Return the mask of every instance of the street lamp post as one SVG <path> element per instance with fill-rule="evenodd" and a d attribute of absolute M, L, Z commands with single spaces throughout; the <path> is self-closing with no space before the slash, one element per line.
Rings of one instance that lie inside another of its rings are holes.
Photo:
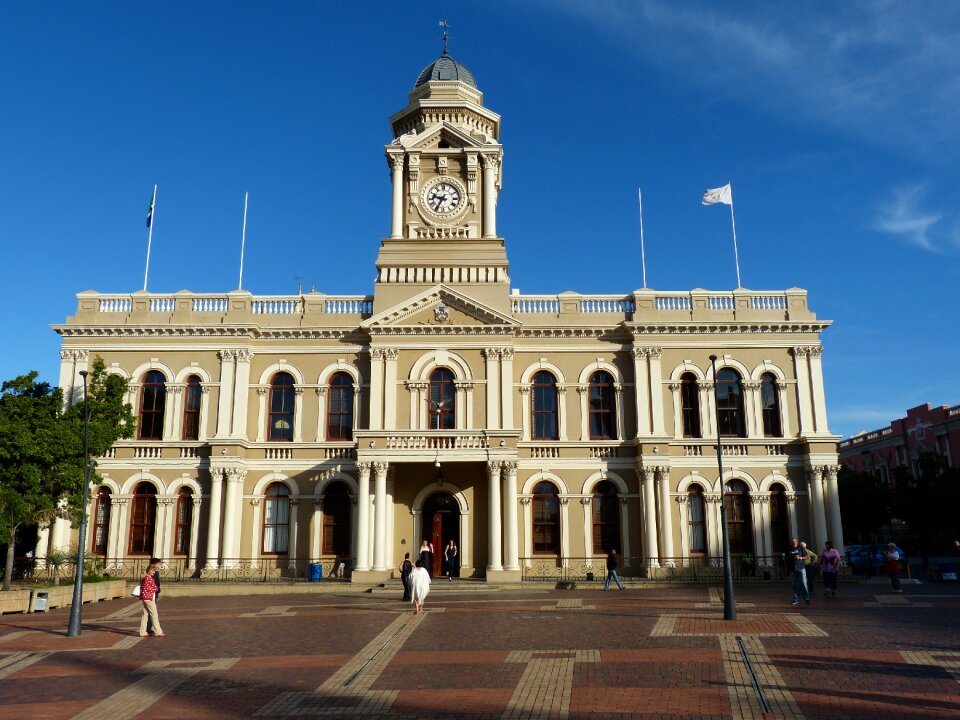
<path fill-rule="evenodd" d="M 84 403 L 84 439 L 83 443 L 84 457 L 84 481 L 75 572 L 73 594 L 67 636 L 74 637 L 81 635 L 82 613 L 83 579 L 85 558 L 85 546 L 87 523 L 87 513 L 88 491 L 90 480 L 91 464 L 88 447 L 89 415 L 89 406 L 87 400 L 87 371 L 78 372 L 83 379 Z"/>
<path fill-rule="evenodd" d="M 720 424 L 720 415 L 717 391 L 717 381 L 716 362 L 717 356 L 711 354 L 710 358 L 713 371 L 717 442 L 717 457 L 719 472 L 721 495 L 721 524 L 724 589 L 724 620 L 736 620 L 736 612 L 734 594 L 726 507 L 724 489 Z"/>

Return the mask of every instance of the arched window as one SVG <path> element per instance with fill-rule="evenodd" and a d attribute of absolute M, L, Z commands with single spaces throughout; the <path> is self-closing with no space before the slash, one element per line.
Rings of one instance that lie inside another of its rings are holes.
<path fill-rule="evenodd" d="M 187 380 L 185 389 L 184 398 L 183 432 L 182 434 L 183 440 L 198 440 L 199 436 L 202 390 L 200 377 L 192 374 Z"/>
<path fill-rule="evenodd" d="M 163 432 L 166 388 L 165 383 L 165 376 L 160 371 L 149 371 L 143 378 L 141 391 L 140 414 L 138 426 L 138 439 L 145 440 L 163 440 Z"/>
<path fill-rule="evenodd" d="M 681 385 L 680 389 L 681 399 L 681 409 L 683 432 L 683 437 L 698 438 L 702 437 L 701 431 L 699 389 L 696 376 L 692 373 L 684 373 L 681 377 Z"/>
<path fill-rule="evenodd" d="M 687 504 L 688 516 L 688 529 L 691 555 L 705 555 L 707 551 L 705 519 L 705 507 L 703 489 L 700 485 L 696 484 L 689 486 Z"/>
<path fill-rule="evenodd" d="M 151 483 L 141 482 L 135 489 L 132 505 L 130 532 L 129 553 L 139 555 L 153 555 L 154 545 L 156 514 L 156 489 Z"/>
<path fill-rule="evenodd" d="M 558 395 L 555 377 L 550 373 L 545 371 L 540 371 L 533 376 L 531 405 L 532 415 L 532 439 L 555 440 L 559 439 L 558 428 Z"/>
<path fill-rule="evenodd" d="M 776 377 L 771 373 L 764 373 L 761 377 L 761 396 L 763 429 L 765 437 L 782 437 L 782 429 L 779 398 Z"/>
<path fill-rule="evenodd" d="M 175 518 L 176 522 L 175 526 L 174 555 L 188 555 L 190 550 L 193 510 L 193 491 L 187 487 L 181 487 L 178 494 Z"/>
<path fill-rule="evenodd" d="M 729 544 L 731 553 L 753 553 L 752 526 L 748 488 L 742 480 L 731 480 L 726 483 L 724 498 L 724 502 L 726 506 Z"/>
<path fill-rule="evenodd" d="M 351 513 L 351 504 L 348 487 L 343 482 L 333 482 L 324 490 L 323 509 L 323 530 L 322 555 L 332 555 L 338 558 L 350 558 L 350 551 L 351 529 L 350 525 Z"/>
<path fill-rule="evenodd" d="M 327 440 L 333 441 L 342 440 L 348 441 L 352 440 L 354 393 L 353 379 L 346 373 L 336 373 L 330 380 L 328 394 L 327 427 Z"/>
<path fill-rule="evenodd" d="M 717 373 L 716 386 L 716 399 L 718 410 L 719 434 L 725 437 L 746 437 L 744 408 L 743 404 L 743 393 L 741 377 L 736 371 L 729 368 L 724 368 Z"/>
<path fill-rule="evenodd" d="M 97 491 L 94 513 L 92 551 L 96 555 L 106 556 L 108 549 L 109 529 L 111 509 L 111 494 L 108 488 L 101 485 Z"/>
<path fill-rule="evenodd" d="M 455 428 L 455 390 L 453 373 L 448 368 L 438 368 L 430 375 L 428 398 L 428 409 L 429 429 L 444 430 Z"/>
<path fill-rule="evenodd" d="M 594 488 L 592 501 L 593 553 L 608 553 L 612 550 L 621 551 L 620 515 L 617 489 L 615 483 L 608 481 L 601 481 Z"/>
<path fill-rule="evenodd" d="M 617 435 L 616 424 L 615 390 L 612 376 L 607 371 L 598 371 L 591 376 L 589 386 L 589 426 L 591 439 L 615 439 Z"/>
<path fill-rule="evenodd" d="M 778 554 L 786 552 L 789 545 L 790 535 L 787 501 L 785 488 L 779 484 L 775 484 L 770 487 L 770 525 L 772 545 L 772 552 Z"/>
<path fill-rule="evenodd" d="M 560 531 L 559 496 L 557 488 L 551 482 L 542 482 L 535 486 L 533 500 L 533 547 L 534 553 L 560 555 Z"/>
<path fill-rule="evenodd" d="M 273 483 L 267 489 L 265 495 L 262 552 L 266 554 L 288 554 L 289 522 L 290 505 L 289 498 L 289 491 L 286 485 L 282 483 Z"/>
<path fill-rule="evenodd" d="M 293 437 L 294 409 L 294 379 L 289 373 L 281 372 L 272 377 L 270 392 L 270 408 L 268 424 L 269 436 L 269 441 L 292 441 Z"/>

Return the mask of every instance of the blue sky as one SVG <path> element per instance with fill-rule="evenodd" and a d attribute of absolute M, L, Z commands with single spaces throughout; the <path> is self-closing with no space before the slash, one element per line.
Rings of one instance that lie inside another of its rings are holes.
<path fill-rule="evenodd" d="M 945 2 L 637 2 L 630 0 L 490 0 L 486 2 L 350 3 L 317 2 L 7 3 L 0 26 L 0 262 L 3 268 L 0 379 L 36 369 L 50 382 L 58 380 L 58 337 L 48 328 L 74 312 L 78 290 L 126 293 L 142 289 L 146 246 L 145 211 L 154 182 L 159 185 L 149 284 L 152 292 L 223 292 L 237 288 L 243 192 L 251 193 L 243 287 L 257 294 L 293 294 L 298 275 L 324 293 L 370 293 L 379 241 L 390 229 L 390 184 L 382 146 L 391 140 L 388 116 L 402 108 L 419 71 L 441 53 L 439 18 L 451 23 L 450 53 L 473 72 L 490 108 L 501 114 L 505 162 L 497 229 L 507 238 L 513 284 L 524 293 L 627 293 L 642 285 L 636 193 L 643 186 L 648 286 L 660 290 L 732 289 L 736 283 L 727 208 L 700 206 L 702 191 L 732 180 L 743 286 L 759 290 L 808 288 L 813 311 L 836 324 L 822 336 L 831 430 L 844 436 L 883 425 L 916 404 L 959 404 L 957 292 L 960 281 L 960 4 Z"/>

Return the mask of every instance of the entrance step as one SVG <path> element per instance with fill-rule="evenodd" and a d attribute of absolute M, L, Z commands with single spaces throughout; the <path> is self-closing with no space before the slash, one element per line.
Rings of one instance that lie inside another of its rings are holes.
<path fill-rule="evenodd" d="M 488 584 L 484 580 L 462 579 L 450 581 L 445 578 L 434 578 L 431 583 L 430 593 L 479 593 L 494 592 L 504 589 L 517 589 L 514 585 L 504 585 Z M 376 594 L 384 593 L 397 594 L 402 597 L 403 587 L 401 580 L 397 579 L 391 579 L 384 583 L 370 588 L 369 592 Z"/>

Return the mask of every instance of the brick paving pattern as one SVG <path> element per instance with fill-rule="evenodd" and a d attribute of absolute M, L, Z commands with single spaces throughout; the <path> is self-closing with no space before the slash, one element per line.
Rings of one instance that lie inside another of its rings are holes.
<path fill-rule="evenodd" d="M 283 718 L 613 718 L 622 719 L 755 718 L 901 720 L 960 717 L 960 586 L 932 584 L 906 587 L 903 595 L 892 595 L 881 585 L 844 586 L 839 599 L 814 598 L 812 605 L 791 607 L 787 585 L 737 586 L 737 620 L 722 621 L 722 591 L 702 585 L 646 586 L 616 593 L 539 588 L 514 592 L 432 592 L 425 614 L 413 615 L 411 606 L 386 593 L 238 596 L 166 598 L 159 602 L 166 638 L 138 638 L 139 602 L 127 599 L 85 606 L 83 636 L 66 638 L 67 608 L 38 615 L 0 615 L 0 720 L 65 720 Z"/>

